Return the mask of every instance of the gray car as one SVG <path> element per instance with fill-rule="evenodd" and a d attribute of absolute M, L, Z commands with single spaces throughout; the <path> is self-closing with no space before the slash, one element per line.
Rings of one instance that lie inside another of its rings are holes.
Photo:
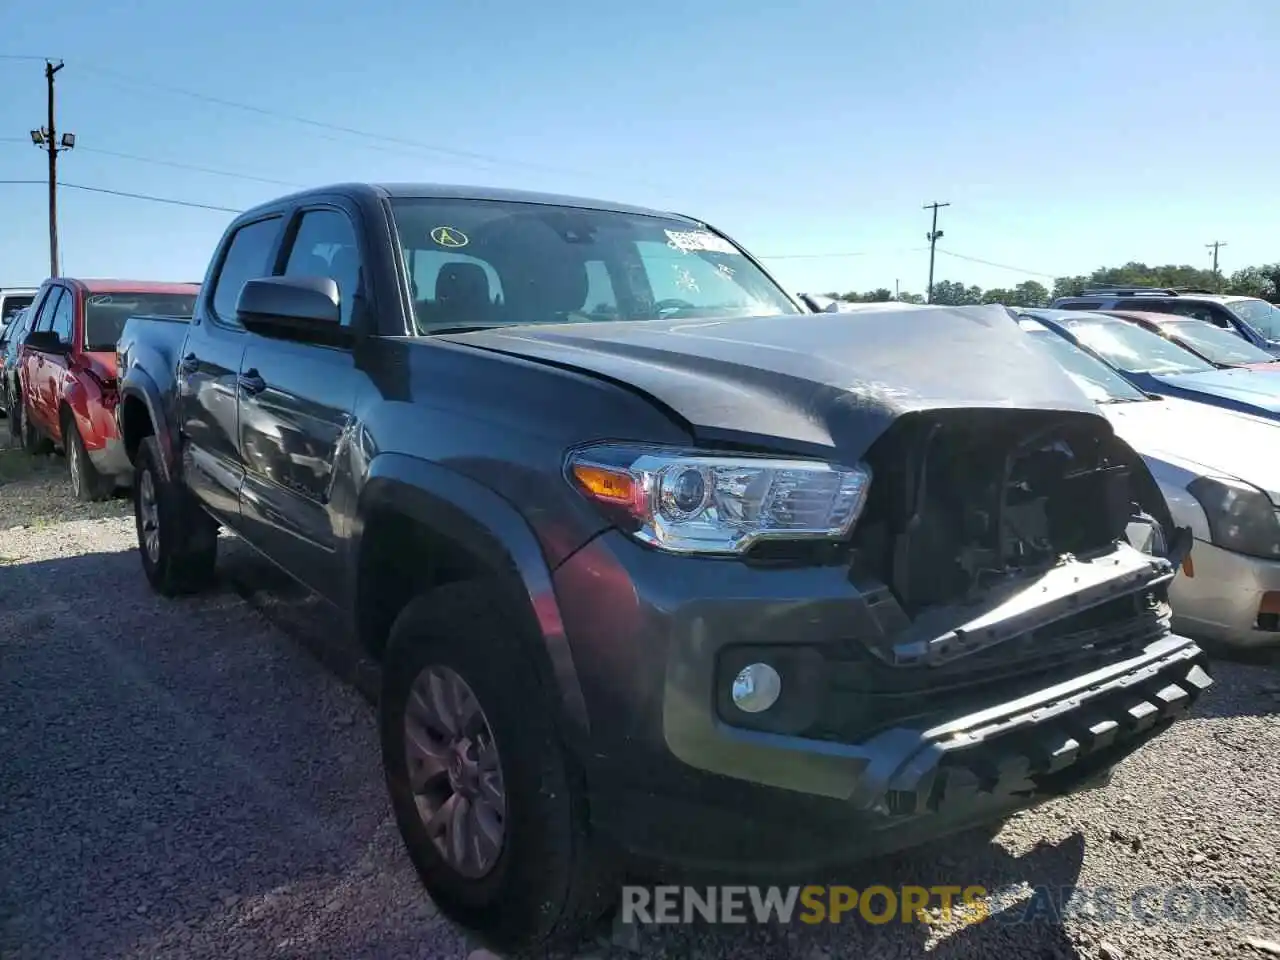
<path fill-rule="evenodd" d="M 0 412 L 7 418 L 10 432 L 14 439 L 20 439 L 22 410 L 21 391 L 18 374 L 18 354 L 30 324 L 30 308 L 23 308 L 14 315 L 10 322 L 0 333 Z"/>

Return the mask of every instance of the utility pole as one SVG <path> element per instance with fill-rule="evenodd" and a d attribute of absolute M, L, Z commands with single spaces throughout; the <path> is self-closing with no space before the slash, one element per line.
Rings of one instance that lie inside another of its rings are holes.
<path fill-rule="evenodd" d="M 60 274 L 59 263 L 57 216 L 57 154 L 74 148 L 76 136 L 72 133 L 62 133 L 60 139 L 57 133 L 55 119 L 55 75 L 65 66 L 61 60 L 56 63 L 46 60 L 45 75 L 47 86 L 47 126 L 29 132 L 34 145 L 48 151 L 48 208 L 51 278 Z"/>
<path fill-rule="evenodd" d="M 924 205 L 923 209 L 932 210 L 932 227 L 926 237 L 930 245 L 929 271 L 927 288 L 926 303 L 932 303 L 936 241 L 943 236 L 943 232 L 937 229 L 938 209 L 942 207 L 947 207 L 951 204 L 935 202 Z"/>
<path fill-rule="evenodd" d="M 1206 244 L 1206 248 L 1212 250 L 1213 261 L 1212 262 L 1212 271 L 1215 275 L 1219 275 L 1219 248 L 1224 247 L 1229 244 L 1222 241 L 1215 241 L 1209 244 Z"/>

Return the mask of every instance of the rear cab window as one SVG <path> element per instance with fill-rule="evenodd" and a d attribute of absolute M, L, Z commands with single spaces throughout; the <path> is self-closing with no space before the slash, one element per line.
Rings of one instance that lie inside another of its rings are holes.
<path fill-rule="evenodd" d="M 114 352 L 126 322 L 131 316 L 148 315 L 181 316 L 189 319 L 194 312 L 195 294 L 126 291 L 107 293 L 90 293 L 85 296 L 83 347 L 87 352 Z"/>

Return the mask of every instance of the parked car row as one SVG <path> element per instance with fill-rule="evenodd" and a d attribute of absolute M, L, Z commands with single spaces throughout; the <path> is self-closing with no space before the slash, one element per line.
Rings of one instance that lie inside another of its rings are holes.
<path fill-rule="evenodd" d="M 379 715 L 385 780 L 407 853 L 442 912 L 502 947 L 574 938 L 612 903 L 621 871 L 635 865 L 810 870 L 996 823 L 1019 809 L 1105 782 L 1116 763 L 1171 726 L 1212 684 L 1207 654 L 1173 626 L 1196 626 L 1233 643 L 1271 640 L 1277 482 L 1247 450 L 1275 448 L 1272 421 L 1205 403 L 1223 392 L 1195 380 L 1186 399 L 1157 399 L 1134 378 L 1185 376 L 1142 349 L 1177 350 L 1212 373 L 1267 377 L 1255 357 L 1213 361 L 1140 322 L 1082 312 L 864 305 L 850 311 L 789 293 L 732 239 L 697 219 L 593 200 L 436 186 L 345 184 L 282 197 L 235 217 L 212 253 L 204 280 L 180 309 L 139 303 L 118 331 L 111 368 L 74 312 L 58 355 L 43 292 L 16 358 L 23 410 L 41 440 L 122 452 L 130 467 L 142 573 L 164 595 L 196 592 L 211 582 L 223 526 L 323 597 L 383 668 Z M 79 371 L 112 390 L 111 427 L 81 427 Z M 65 357 L 53 378 L 32 357 Z"/>
<path fill-rule="evenodd" d="M 1197 319 L 1232 333 L 1274 356 L 1280 356 L 1280 308 L 1260 298 L 1217 294 L 1212 291 L 1188 288 L 1157 288 L 1118 285 L 1088 289 L 1077 295 L 1058 298 L 1051 304 L 1051 308 L 1094 312 L 1127 311 L 1153 312 Z"/>
<path fill-rule="evenodd" d="M 81 500 L 101 500 L 132 480 L 132 466 L 120 442 L 115 410 L 119 397 L 116 387 L 116 346 L 126 320 L 132 315 L 156 313 L 191 317 L 198 285 L 133 281 L 83 280 L 61 277 L 46 281 L 0 337 L 4 347 L 0 395 L 11 433 L 33 455 L 56 448 L 64 452 L 73 494 Z"/>
<path fill-rule="evenodd" d="M 1237 647 L 1280 646 L 1280 439 L 1280 423 L 1222 406 L 1216 396 L 1189 392 L 1181 397 L 1147 374 L 1134 372 L 1133 366 L 1151 367 L 1163 355 L 1186 349 L 1121 320 L 1089 314 L 1083 317 L 1052 310 L 1018 310 L 1021 326 L 1046 348 L 1097 404 L 1119 434 L 1143 456 L 1160 486 L 1176 523 L 1192 530 L 1197 544 L 1170 589 L 1177 629 Z M 1146 345 L 1155 353 L 1131 360 Z M 1131 369 L 1115 366 L 1113 359 L 1123 359 Z M 1214 334 L 1217 330 L 1200 321 L 1191 320 Z"/>

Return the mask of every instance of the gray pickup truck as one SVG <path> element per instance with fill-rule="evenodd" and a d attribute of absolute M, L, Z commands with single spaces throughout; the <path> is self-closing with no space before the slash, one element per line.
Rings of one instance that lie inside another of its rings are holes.
<path fill-rule="evenodd" d="M 191 323 L 130 319 L 119 345 L 120 429 L 133 464 L 137 529 L 144 575 L 164 595 L 196 590 L 211 580 L 222 525 L 330 602 L 382 667 L 380 728 L 386 783 L 408 854 L 443 912 L 503 947 L 575 937 L 616 903 L 621 868 L 695 867 L 740 874 L 815 869 L 995 823 L 1017 809 L 1103 782 L 1115 764 L 1168 726 L 1212 683 L 1200 648 L 1171 631 L 1167 589 L 1191 542 L 1172 522 L 1149 472 L 1076 386 L 997 306 L 836 315 L 810 313 L 728 237 L 689 217 L 565 197 L 448 187 L 353 185 L 296 193 L 238 216 L 216 247 Z"/>

